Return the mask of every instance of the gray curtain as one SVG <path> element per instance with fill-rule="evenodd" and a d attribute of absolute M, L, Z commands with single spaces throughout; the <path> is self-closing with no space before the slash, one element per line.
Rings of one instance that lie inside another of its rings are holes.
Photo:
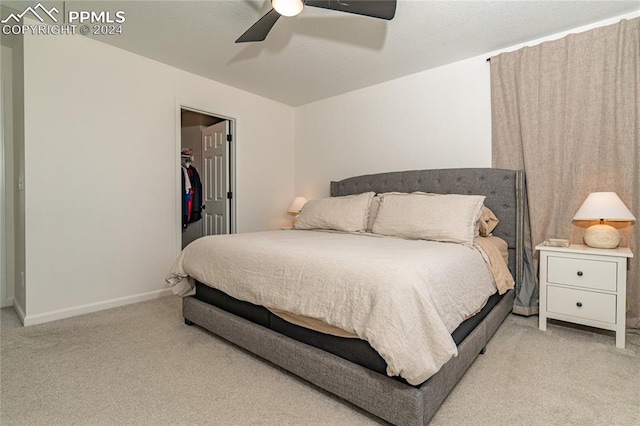
<path fill-rule="evenodd" d="M 537 255 L 532 247 L 549 238 L 564 238 L 581 245 L 585 225 L 578 222 L 572 223 L 572 217 L 590 192 L 601 191 L 615 191 L 636 217 L 640 217 L 640 18 L 635 18 L 523 49 L 491 57 L 492 123 L 492 161 L 494 167 L 523 169 L 526 174 L 529 240 L 527 244 L 529 259 L 537 272 Z M 640 327 L 640 252 L 629 261 L 627 300 L 628 304 L 627 325 L 634 328 Z M 532 273 L 519 288 L 514 312 L 524 314 L 537 312 L 537 282 Z M 621 223 L 622 246 L 629 246 L 635 253 L 640 235 L 640 224 Z"/>

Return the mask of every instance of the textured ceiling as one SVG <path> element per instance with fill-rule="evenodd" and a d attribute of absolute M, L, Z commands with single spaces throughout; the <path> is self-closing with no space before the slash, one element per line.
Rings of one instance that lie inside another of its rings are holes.
<path fill-rule="evenodd" d="M 233 0 L 215 1 L 149 1 L 65 2 L 66 10 L 123 10 L 127 14 L 122 35 L 95 37 L 101 41 L 226 84 L 294 106 L 301 105 L 467 58 L 483 54 L 609 18 L 640 10 L 640 1 L 456 1 L 398 0 L 395 19 L 387 21 L 311 7 L 307 7 L 298 17 L 280 19 L 264 42 L 244 44 L 233 43 L 241 34 L 270 9 L 270 1 Z M 20 9 L 26 2 L 19 2 L 13 8 Z"/>

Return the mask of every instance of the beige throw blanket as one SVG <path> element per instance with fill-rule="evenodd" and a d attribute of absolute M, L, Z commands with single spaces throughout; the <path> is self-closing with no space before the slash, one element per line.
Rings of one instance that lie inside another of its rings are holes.
<path fill-rule="evenodd" d="M 198 239 L 185 248 L 175 263 L 167 279 L 176 294 L 185 295 L 192 291 L 191 280 L 179 279 L 187 276 L 216 288 L 235 298 L 274 309 L 314 318 L 367 340 L 387 363 L 387 375 L 399 375 L 412 384 L 420 384 L 439 370 L 442 365 L 458 353 L 450 333 L 463 321 L 479 311 L 496 289 L 485 257 L 477 245 L 448 243 L 354 234 L 293 230 L 215 236 Z"/>

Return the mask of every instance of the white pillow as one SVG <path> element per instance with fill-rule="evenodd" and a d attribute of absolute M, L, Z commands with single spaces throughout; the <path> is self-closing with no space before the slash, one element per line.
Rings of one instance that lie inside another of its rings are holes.
<path fill-rule="evenodd" d="M 369 213 L 367 226 L 365 231 L 371 232 L 378 212 L 381 201 L 381 197 L 384 195 L 394 194 L 403 195 L 408 194 L 401 192 L 386 192 L 388 193 L 377 194 L 373 197 Z M 412 193 L 416 194 L 422 194 L 427 195 L 427 193 L 417 191 Z"/>
<path fill-rule="evenodd" d="M 371 204 L 374 195 L 373 191 L 365 193 L 347 196 L 326 198 L 308 201 L 303 207 L 301 212 L 294 224 L 294 229 L 324 229 L 348 232 L 364 232 L 366 228 Z"/>
<path fill-rule="evenodd" d="M 377 234 L 417 239 L 467 243 L 473 242 L 473 238 L 478 235 L 478 220 L 481 214 L 485 196 L 451 194 L 441 195 L 412 193 L 408 194 L 390 194 L 381 194 L 381 204 L 372 231 Z"/>
<path fill-rule="evenodd" d="M 375 195 L 372 200 L 369 212 L 367 223 L 366 231 L 370 232 L 375 222 L 375 219 L 380 205 L 381 199 L 379 195 Z"/>

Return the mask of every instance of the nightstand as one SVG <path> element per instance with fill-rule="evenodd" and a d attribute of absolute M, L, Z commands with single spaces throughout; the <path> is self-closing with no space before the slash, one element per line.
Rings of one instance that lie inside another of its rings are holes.
<path fill-rule="evenodd" d="M 572 245 L 566 248 L 537 245 L 536 250 L 540 251 L 540 273 L 539 330 L 546 331 L 547 318 L 551 318 L 598 328 L 615 331 L 616 335 L 616 347 L 625 348 L 627 259 L 634 256 L 629 248 L 597 249 L 582 245 Z"/>

